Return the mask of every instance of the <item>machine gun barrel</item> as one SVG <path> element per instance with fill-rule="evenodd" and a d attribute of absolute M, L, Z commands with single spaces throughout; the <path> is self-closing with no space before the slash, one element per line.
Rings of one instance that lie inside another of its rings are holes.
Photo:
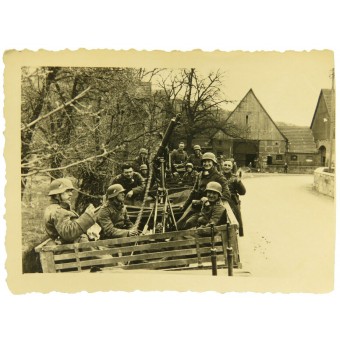
<path fill-rule="evenodd" d="M 160 145 L 155 156 L 154 160 L 156 160 L 160 157 L 164 157 L 164 151 L 169 142 L 171 136 L 176 125 L 178 124 L 181 114 L 177 114 L 176 117 L 172 118 L 163 137 Z"/>

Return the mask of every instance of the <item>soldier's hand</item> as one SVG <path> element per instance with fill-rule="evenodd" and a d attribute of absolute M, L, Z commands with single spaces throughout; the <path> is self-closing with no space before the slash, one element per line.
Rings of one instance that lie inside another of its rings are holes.
<path fill-rule="evenodd" d="M 95 212 L 96 208 L 92 205 L 94 204 L 91 204 L 86 208 L 85 213 L 87 213 L 89 215 L 93 218 L 95 217 Z"/>
<path fill-rule="evenodd" d="M 133 190 L 130 190 L 126 195 L 127 198 L 131 198 L 133 195 Z"/>
<path fill-rule="evenodd" d="M 136 228 L 134 228 L 130 230 L 129 229 L 128 236 L 137 236 L 139 233 L 137 229 Z"/>
<path fill-rule="evenodd" d="M 204 205 L 206 205 L 204 204 L 208 202 L 208 198 L 206 197 L 202 197 L 201 200 L 202 204 Z"/>

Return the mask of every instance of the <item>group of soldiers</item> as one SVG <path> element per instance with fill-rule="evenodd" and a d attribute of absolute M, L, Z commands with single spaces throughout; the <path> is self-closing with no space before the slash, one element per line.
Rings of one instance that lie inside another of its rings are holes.
<path fill-rule="evenodd" d="M 65 177 L 51 181 L 49 193 L 51 204 L 45 209 L 44 218 L 46 232 L 54 243 L 88 242 L 92 240 L 134 236 L 140 233 L 137 226 L 130 220 L 126 205 L 145 200 L 145 191 L 153 185 L 159 185 L 156 179 L 149 176 L 150 167 L 147 149 L 142 148 L 132 164 L 122 164 L 121 173 L 112 178 L 106 191 L 103 204 L 97 210 L 91 203 L 80 216 L 71 208 L 71 199 L 74 188 L 72 182 Z M 194 152 L 190 157 L 184 149 L 184 143 L 180 143 L 178 149 L 172 151 L 170 156 L 171 162 L 172 175 L 178 179 L 179 183 L 188 184 L 191 188 L 190 194 L 181 208 L 183 215 L 178 221 L 177 226 L 179 230 L 194 228 L 202 228 L 213 225 L 219 225 L 227 214 L 222 201 L 227 201 L 239 223 L 239 235 L 243 237 L 243 225 L 241 215 L 239 195 L 243 195 L 247 192 L 241 178 L 235 173 L 235 165 L 232 159 L 224 160 L 220 166 L 214 153 L 210 152 L 202 153 L 200 145 L 194 145 Z M 186 169 L 183 174 L 179 174 L 182 168 Z M 147 185 L 148 181 L 152 182 Z"/>

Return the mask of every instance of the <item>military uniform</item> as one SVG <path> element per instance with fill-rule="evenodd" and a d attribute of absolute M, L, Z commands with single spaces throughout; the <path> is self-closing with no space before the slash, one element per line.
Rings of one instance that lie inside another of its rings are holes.
<path fill-rule="evenodd" d="M 183 165 L 187 162 L 188 158 L 188 155 L 186 151 L 184 150 L 173 150 L 171 154 L 171 158 L 172 164 L 176 165 L 180 164 L 184 164 Z"/>
<path fill-rule="evenodd" d="M 222 187 L 222 198 L 230 201 L 230 193 L 227 181 L 224 176 L 219 173 L 214 167 L 209 170 L 205 170 L 199 173 L 195 184 L 190 195 L 187 200 L 188 203 L 185 203 L 184 206 L 188 206 L 193 199 L 198 199 L 203 198 L 206 187 L 208 183 L 213 181 L 219 183 Z"/>
<path fill-rule="evenodd" d="M 132 178 L 127 178 L 121 174 L 120 174 L 112 179 L 110 183 L 110 186 L 114 184 L 120 184 L 125 188 L 126 192 L 133 191 L 133 199 L 142 199 L 145 189 L 145 181 L 143 177 L 137 172 L 134 172 Z"/>
<path fill-rule="evenodd" d="M 47 233 L 52 240 L 57 241 L 62 243 L 83 242 L 87 242 L 88 238 L 86 234 L 87 230 L 95 223 L 94 219 L 86 213 L 83 213 L 80 217 L 76 212 L 71 210 L 70 205 L 64 202 L 60 203 L 52 197 L 51 199 L 51 203 L 45 210 L 44 214 L 44 218 L 45 228 Z"/>
<path fill-rule="evenodd" d="M 226 216 L 226 210 L 222 203 L 220 199 L 213 204 L 205 205 L 204 203 L 200 212 L 194 214 L 187 220 L 183 229 L 189 229 L 197 227 L 204 226 L 208 224 L 220 225 Z"/>
<path fill-rule="evenodd" d="M 190 172 L 185 172 L 182 178 L 182 180 L 183 184 L 187 185 L 192 186 L 195 184 L 198 174 L 198 172 L 194 170 L 193 171 L 189 173 Z"/>
<path fill-rule="evenodd" d="M 193 164 L 195 170 L 201 170 L 202 168 L 201 162 L 202 154 L 199 155 L 195 154 L 191 154 L 188 159 L 188 162 Z"/>
<path fill-rule="evenodd" d="M 144 164 L 148 165 L 148 158 L 145 156 L 140 155 L 136 157 L 133 161 L 133 169 L 138 172 L 140 168 L 140 166 Z"/>
<path fill-rule="evenodd" d="M 233 212 L 239 224 L 239 230 L 240 236 L 243 236 L 243 224 L 240 207 L 241 202 L 239 198 L 239 195 L 245 195 L 246 191 L 245 187 L 241 181 L 237 180 L 237 175 L 235 175 L 231 173 L 227 173 L 224 175 L 227 180 L 228 185 L 231 195 L 230 205 Z"/>
<path fill-rule="evenodd" d="M 107 201 L 102 208 L 98 211 L 97 222 L 101 227 L 102 229 L 100 233 L 101 239 L 106 239 L 122 237 L 127 237 L 129 234 L 129 230 L 132 229 L 133 225 L 129 218 L 126 207 L 123 203 L 116 201 Z"/>

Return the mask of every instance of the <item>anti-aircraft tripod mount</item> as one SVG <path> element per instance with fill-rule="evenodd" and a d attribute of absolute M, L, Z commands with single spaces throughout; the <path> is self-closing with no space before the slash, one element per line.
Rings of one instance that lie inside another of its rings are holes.
<path fill-rule="evenodd" d="M 166 173 L 165 168 L 166 148 L 169 142 L 171 136 L 176 125 L 178 125 L 181 114 L 177 114 L 170 122 L 155 156 L 153 162 L 153 166 L 155 167 L 155 171 L 158 175 L 156 201 L 155 199 L 154 215 L 153 232 L 159 231 L 160 228 L 162 232 L 173 229 L 177 230 L 177 224 L 175 219 L 173 210 L 172 205 L 169 198 L 168 191 L 166 187 L 165 174 Z M 162 217 L 161 222 L 157 222 L 158 211 L 161 207 Z"/>
<path fill-rule="evenodd" d="M 154 210 L 155 217 L 154 224 L 154 228 L 153 232 L 165 232 L 166 230 L 170 230 L 174 228 L 177 230 L 177 225 L 174 214 L 173 210 L 172 205 L 169 198 L 168 191 L 165 184 L 165 161 L 163 157 L 159 157 L 160 171 L 160 182 L 157 188 L 157 192 L 155 200 L 155 212 Z M 158 209 L 160 208 L 162 221 L 157 223 Z"/>

